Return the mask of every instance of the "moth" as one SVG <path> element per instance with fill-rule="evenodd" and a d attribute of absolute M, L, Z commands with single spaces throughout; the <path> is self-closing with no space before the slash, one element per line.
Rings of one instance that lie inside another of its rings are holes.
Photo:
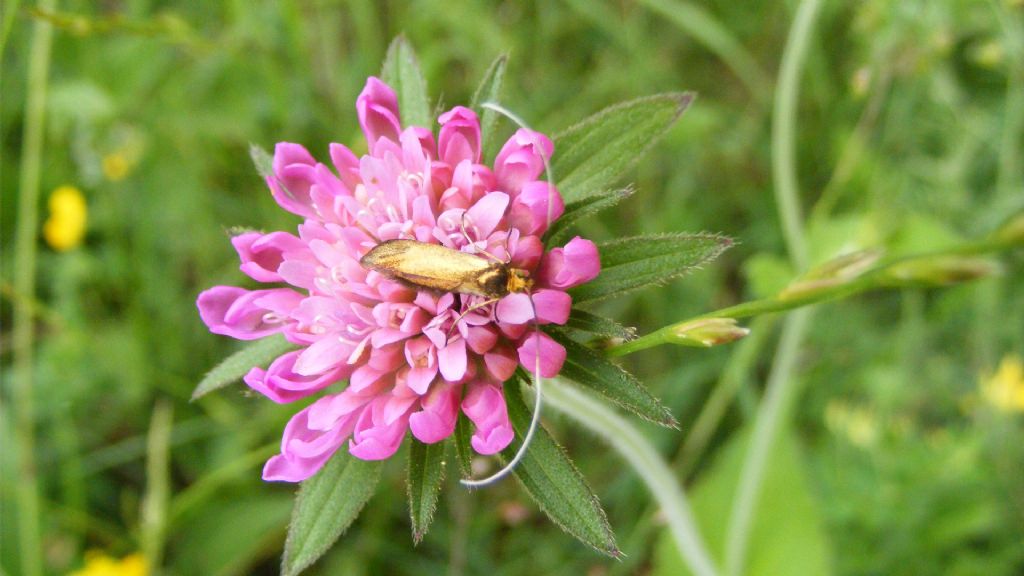
<path fill-rule="evenodd" d="M 512 267 L 507 264 L 439 245 L 411 240 L 397 239 L 382 242 L 374 247 L 361 258 L 360 263 L 363 267 L 393 279 L 399 280 L 414 286 L 442 292 L 450 292 L 484 297 L 493 301 L 512 293 L 529 292 L 533 285 L 528 271 Z"/>

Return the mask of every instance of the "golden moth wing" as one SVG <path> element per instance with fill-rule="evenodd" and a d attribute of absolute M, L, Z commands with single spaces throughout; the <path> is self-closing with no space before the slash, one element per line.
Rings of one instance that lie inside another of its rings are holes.
<path fill-rule="evenodd" d="M 415 285 L 436 290 L 475 293 L 465 287 L 474 285 L 474 279 L 489 269 L 492 265 L 483 258 L 439 245 L 409 240 L 389 240 L 379 244 L 364 255 L 360 261 L 361 265 L 391 278 L 404 280 Z"/>

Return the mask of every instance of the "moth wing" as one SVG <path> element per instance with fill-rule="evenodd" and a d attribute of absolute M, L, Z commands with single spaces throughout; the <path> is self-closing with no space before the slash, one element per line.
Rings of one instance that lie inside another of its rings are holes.
<path fill-rule="evenodd" d="M 489 268 L 491 264 L 483 258 L 439 245 L 409 240 L 393 240 L 380 243 L 364 255 L 360 262 L 365 267 L 392 278 L 403 280 L 416 285 L 441 291 L 457 291 Z"/>

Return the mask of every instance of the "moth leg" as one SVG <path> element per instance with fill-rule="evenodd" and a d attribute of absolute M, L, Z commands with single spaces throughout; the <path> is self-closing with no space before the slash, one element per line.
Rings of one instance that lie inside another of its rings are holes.
<path fill-rule="evenodd" d="M 459 315 L 453 323 L 446 336 L 446 345 L 457 327 L 459 322 L 468 314 L 478 309 L 497 302 L 501 298 L 492 298 L 470 307 Z"/>

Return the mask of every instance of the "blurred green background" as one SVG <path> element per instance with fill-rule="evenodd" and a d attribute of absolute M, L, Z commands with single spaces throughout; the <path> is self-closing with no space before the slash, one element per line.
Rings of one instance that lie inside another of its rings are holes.
<path fill-rule="evenodd" d="M 723 258 L 688 278 L 603 306 L 600 311 L 644 332 L 726 305 L 773 293 L 792 279 L 772 191 L 771 105 L 780 60 L 796 3 L 659 0 L 507 2 L 461 0 L 242 2 L 63 1 L 53 13 L 7 0 L 2 74 L 3 418 L 0 567 L 5 574 L 22 574 L 18 550 L 16 404 L 11 402 L 11 319 L 14 305 L 31 306 L 36 323 L 32 389 L 45 571 L 61 575 L 81 567 L 87 549 L 122 558 L 157 538 L 168 574 L 276 574 L 294 486 L 262 483 L 258 473 L 292 411 L 234 387 L 189 404 L 196 381 L 238 344 L 207 332 L 194 309 L 196 293 L 213 284 L 243 284 L 227 229 L 294 230 L 298 219 L 278 208 L 248 160 L 248 143 L 300 142 L 323 158 L 331 141 L 364 147 L 353 104 L 368 75 L 378 74 L 389 40 L 402 32 L 416 48 L 433 98 L 446 107 L 468 101 L 492 59 L 510 53 L 503 103 L 539 129 L 552 134 L 610 104 L 661 91 L 695 90 L 698 101 L 624 181 L 636 183 L 636 196 L 581 228 L 597 241 L 636 233 L 709 230 L 739 240 Z M 995 403 L 982 385 L 999 371 L 999 384 L 1024 398 L 1024 377 L 1012 371 L 1024 349 L 1024 260 L 1019 252 L 1001 255 L 1002 275 L 949 288 L 892 290 L 821 306 L 802 348 L 796 372 L 804 391 L 772 464 L 755 527 L 750 573 L 919 574 L 1024 574 L 1024 401 Z M 823 4 L 799 90 L 798 171 L 813 261 L 858 248 L 883 247 L 895 253 L 934 250 L 986 234 L 1024 203 L 1024 4 L 1018 0 L 866 0 Z M 616 561 L 597 556 L 552 525 L 513 481 L 470 494 L 449 479 L 431 532 L 414 548 L 407 520 L 403 453 L 387 465 L 381 488 L 349 532 L 310 574 L 678 574 L 679 562 L 640 478 L 588 434 L 551 415 L 548 423 L 601 497 L 627 559 Z M 766 317 L 749 323 L 755 334 L 739 343 L 706 351 L 663 347 L 629 356 L 624 362 L 680 418 L 681 432 L 640 423 L 688 486 L 713 548 L 717 548 L 731 500 L 737 447 L 761 396 L 778 335 L 778 322 Z M 47 87 L 38 225 L 42 228 L 50 192 L 65 184 L 81 189 L 89 208 L 84 243 L 61 252 L 37 236 L 36 293 L 17 292 L 13 254 L 32 30 L 41 19 L 56 24 Z M 732 374 L 740 390 L 704 446 L 684 443 L 723 374 Z M 147 469 L 147 434 L 155 417 L 171 419 L 166 487 L 157 457 Z M 155 525 L 142 503 L 164 501 L 168 510 Z"/>

